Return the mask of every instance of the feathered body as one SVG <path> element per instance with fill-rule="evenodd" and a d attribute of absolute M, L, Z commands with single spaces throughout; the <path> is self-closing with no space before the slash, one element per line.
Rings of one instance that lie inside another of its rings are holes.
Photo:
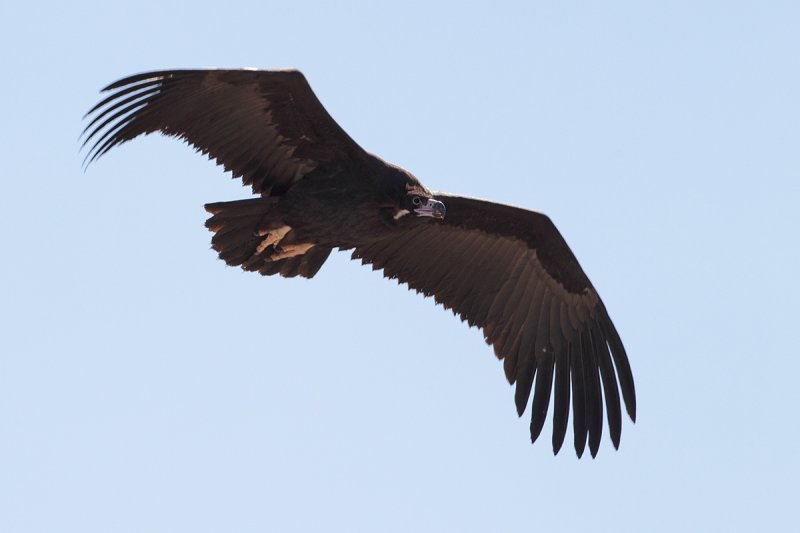
<path fill-rule="evenodd" d="M 553 450 L 557 454 L 566 434 L 572 404 L 574 447 L 580 457 L 587 442 L 593 457 L 598 451 L 603 424 L 603 395 L 612 443 L 618 448 L 621 431 L 621 397 L 630 417 L 635 420 L 635 390 L 627 354 L 599 296 L 555 226 L 544 214 L 482 200 L 433 192 L 407 171 L 362 150 L 331 118 L 299 71 L 217 70 L 178 70 L 146 73 L 121 80 L 104 89 L 113 93 L 88 112 L 95 115 L 84 131 L 92 145 L 86 160 L 92 162 L 115 146 L 143 134 L 158 132 L 184 139 L 252 187 L 255 198 L 208 204 L 208 228 L 213 231 L 212 246 L 226 263 L 266 275 L 314 277 L 333 249 L 351 250 L 353 256 L 455 311 L 467 323 L 481 328 L 503 364 L 508 382 L 516 384 L 515 403 L 521 417 L 533 393 L 531 409 L 531 438 L 534 442 L 541 432 L 553 395 Z"/>

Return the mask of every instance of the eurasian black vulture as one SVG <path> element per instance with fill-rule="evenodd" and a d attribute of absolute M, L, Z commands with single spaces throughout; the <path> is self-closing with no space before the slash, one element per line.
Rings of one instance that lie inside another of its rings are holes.
<path fill-rule="evenodd" d="M 158 132 L 184 140 L 252 187 L 254 198 L 205 205 L 211 216 L 205 224 L 213 233 L 212 246 L 227 264 L 266 275 L 314 277 L 333 249 L 352 250 L 352 257 L 430 297 L 480 329 L 503 363 L 507 380 L 516 385 L 515 400 L 518 415 L 523 415 L 533 390 L 530 431 L 533 442 L 542 430 L 553 390 L 554 400 L 552 445 L 555 454 L 560 450 L 568 427 L 570 395 L 572 400 L 574 447 L 580 457 L 588 440 L 592 457 L 598 452 L 603 423 L 603 394 L 611 440 L 617 449 L 621 432 L 621 391 L 628 414 L 635 421 L 635 386 L 625 349 L 601 299 L 553 223 L 545 215 L 515 207 L 430 190 L 410 173 L 363 150 L 328 114 L 301 73 L 295 70 L 173 70 L 137 74 L 105 87 L 111 94 L 86 113 L 94 116 L 84 131 L 84 147 L 93 140 L 85 161 L 87 165 L 115 147 L 142 134 Z"/>

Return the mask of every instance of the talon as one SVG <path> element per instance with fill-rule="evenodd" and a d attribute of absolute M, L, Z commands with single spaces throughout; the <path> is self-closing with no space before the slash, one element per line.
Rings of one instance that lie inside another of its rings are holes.
<path fill-rule="evenodd" d="M 273 253 L 271 257 L 272 262 L 304 254 L 315 245 L 311 243 L 302 244 L 288 245 L 284 247 L 276 247 L 275 250 L 278 253 Z"/>
<path fill-rule="evenodd" d="M 256 247 L 256 254 L 260 254 L 267 248 L 272 245 L 276 251 L 279 249 L 278 245 L 281 241 L 291 229 L 287 224 L 276 229 L 266 230 L 258 230 L 256 233 L 257 236 L 262 236 L 266 235 L 266 238 Z"/>

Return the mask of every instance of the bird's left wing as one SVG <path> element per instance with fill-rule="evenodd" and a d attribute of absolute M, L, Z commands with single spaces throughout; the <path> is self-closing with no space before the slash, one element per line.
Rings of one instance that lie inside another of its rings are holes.
<path fill-rule="evenodd" d="M 86 157 L 87 165 L 114 147 L 143 134 L 159 132 L 186 140 L 198 150 L 213 158 L 263 196 L 284 194 L 295 183 L 317 169 L 349 167 L 360 160 L 371 157 L 334 121 L 317 98 L 302 73 L 295 70 L 175 70 L 143 73 L 117 81 L 103 90 L 112 92 L 86 114 L 94 116 L 84 131 L 84 144 L 91 147 Z"/>
<path fill-rule="evenodd" d="M 445 204 L 447 211 L 444 221 L 412 221 L 404 233 L 354 248 L 353 257 L 382 270 L 385 276 L 396 279 L 459 314 L 463 320 L 482 329 L 487 343 L 493 345 L 496 355 L 503 360 L 507 380 L 516 385 L 515 400 L 519 415 L 523 415 L 533 388 L 531 437 L 534 442 L 542 430 L 553 390 L 554 394 L 553 451 L 557 453 L 563 442 L 568 424 L 570 396 L 572 391 L 574 446 L 580 457 L 588 440 L 592 457 L 597 453 L 601 437 L 604 393 L 609 428 L 613 444 L 618 448 L 621 431 L 620 388 L 629 415 L 635 420 L 635 395 L 632 375 L 626 352 L 601 300 L 567 245 L 549 218 L 540 213 L 476 199 L 437 194 L 436 198 Z"/>

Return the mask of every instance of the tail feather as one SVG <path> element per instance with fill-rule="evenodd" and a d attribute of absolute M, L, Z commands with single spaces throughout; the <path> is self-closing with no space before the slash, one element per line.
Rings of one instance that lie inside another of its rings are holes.
<path fill-rule="evenodd" d="M 206 227 L 215 233 L 212 239 L 212 248 L 218 252 L 220 258 L 231 266 L 239 266 L 245 270 L 258 272 L 264 275 L 280 274 L 285 277 L 303 276 L 309 279 L 316 274 L 331 252 L 331 247 L 315 246 L 302 255 L 276 260 L 271 260 L 273 245 L 259 251 L 259 246 L 265 238 L 263 234 L 264 229 L 278 228 L 284 224 L 274 216 L 273 209 L 279 200 L 275 198 L 255 198 L 243 200 L 206 204 L 205 209 L 213 215 L 206 221 Z"/>

